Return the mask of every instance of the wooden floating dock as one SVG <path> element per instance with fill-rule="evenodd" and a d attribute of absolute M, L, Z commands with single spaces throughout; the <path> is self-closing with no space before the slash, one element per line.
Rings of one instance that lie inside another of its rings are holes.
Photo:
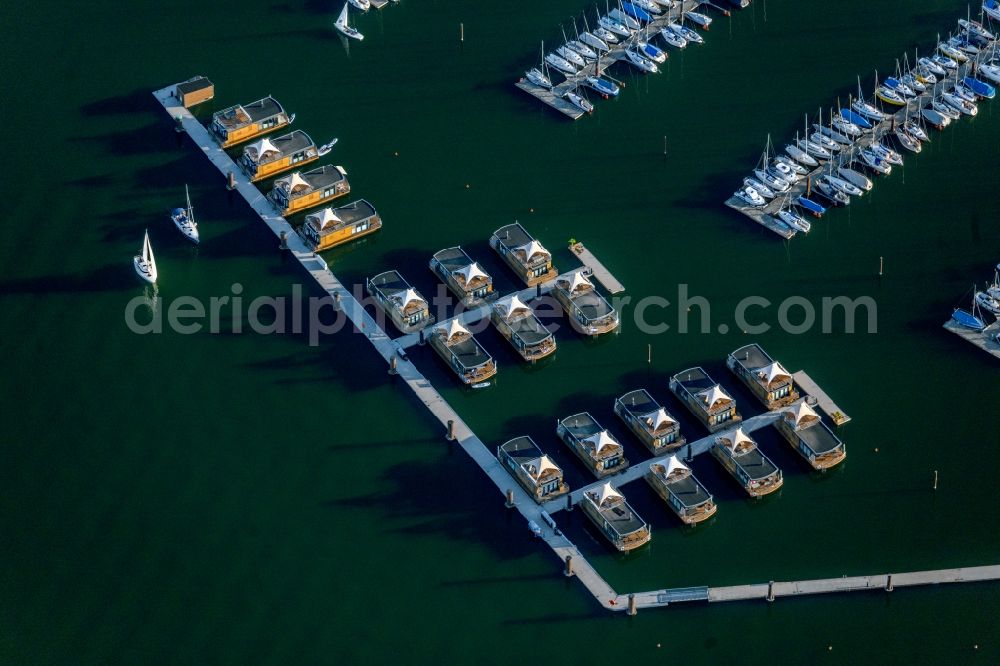
<path fill-rule="evenodd" d="M 972 72 L 973 68 L 992 57 L 990 49 L 983 49 L 980 53 L 969 57 L 968 62 L 959 65 L 958 70 L 916 97 L 908 100 L 907 105 L 874 126 L 853 144 L 845 146 L 828 161 L 822 162 L 806 176 L 793 184 L 790 190 L 784 193 L 779 193 L 762 207 L 751 206 L 734 195 L 725 201 L 725 205 L 739 212 L 785 239 L 795 236 L 797 232 L 780 221 L 775 216 L 785 199 L 790 196 L 793 201 L 806 193 L 811 180 L 838 166 L 849 166 L 857 160 L 860 164 L 860 152 L 902 125 L 908 111 L 913 114 L 915 109 L 917 114 L 935 98 L 955 87 L 955 81 Z M 906 159 L 911 153 L 900 148 L 899 153 Z M 879 175 L 871 177 L 876 186 Z M 963 115 L 957 122 L 968 119 Z M 867 167 L 862 167 L 861 171 L 868 171 Z M 778 154 L 785 154 L 783 150 Z"/>
<path fill-rule="evenodd" d="M 569 249 L 578 257 L 585 268 L 589 270 L 589 273 L 601 283 L 610 294 L 614 295 L 625 291 L 625 288 L 595 256 L 584 246 L 582 242 L 577 242 L 570 245 Z"/>
<path fill-rule="evenodd" d="M 602 74 L 612 65 L 623 60 L 627 60 L 623 43 L 630 40 L 623 40 L 616 44 L 609 44 L 612 48 L 608 53 L 602 54 L 597 62 L 590 63 L 573 76 L 559 71 L 565 80 L 549 89 L 534 85 L 523 77 L 514 84 L 518 87 L 575 121 L 586 114 L 563 97 L 566 92 L 573 91 L 582 86 L 587 76 L 595 73 L 597 63 Z M 682 12 L 693 11 L 703 3 L 699 0 L 684 0 L 681 4 L 664 11 L 661 15 L 653 17 L 652 21 L 639 29 L 636 34 L 642 34 L 644 40 L 650 40 L 669 22 L 678 20 Z M 558 71 L 549 67 L 550 73 Z M 665 45 L 662 50 L 669 54 Z"/>
<path fill-rule="evenodd" d="M 634 612 L 639 607 L 661 607 L 677 601 L 700 599 L 724 601 L 755 597 L 740 597 L 738 593 L 721 594 L 717 591 L 741 588 L 689 588 L 637 593 L 628 595 L 616 592 L 557 526 L 551 516 L 509 474 L 503 465 L 461 418 L 454 409 L 411 362 L 399 354 L 402 348 L 381 329 L 347 287 L 331 272 L 322 258 L 311 251 L 270 200 L 261 193 L 221 147 L 214 141 L 207 130 L 173 95 L 176 86 L 169 86 L 153 93 L 169 115 L 226 178 L 233 173 L 234 188 L 278 238 L 283 238 L 289 252 L 313 278 L 322 290 L 334 300 L 356 328 L 390 367 L 390 361 L 395 361 L 396 380 L 404 383 L 446 431 L 449 439 L 457 443 L 482 470 L 502 495 L 512 500 L 512 508 L 520 513 L 525 521 L 525 530 L 532 524 L 540 527 L 540 537 L 565 565 L 564 574 L 576 577 L 602 607 L 609 610 Z M 946 582 L 982 581 L 1000 579 L 1000 566 L 977 568 L 893 574 L 893 584 L 912 585 Z M 777 417 L 775 412 L 746 420 L 741 426 L 749 431 L 768 424 Z M 704 452 L 714 440 L 714 435 L 692 444 L 693 455 Z M 813 593 L 802 582 L 789 584 L 799 586 L 797 594 Z M 760 585 L 744 587 L 756 594 Z M 871 588 L 845 587 L 841 591 Z M 637 473 L 649 465 L 636 466 Z"/>
<path fill-rule="evenodd" d="M 1000 342 L 998 342 L 997 337 L 1000 333 L 1000 321 L 995 322 L 981 332 L 974 331 L 960 325 L 950 318 L 943 325 L 944 328 L 997 358 L 1000 358 Z"/>
<path fill-rule="evenodd" d="M 794 381 L 806 394 L 815 398 L 816 402 L 830 418 L 835 425 L 839 426 L 851 421 L 851 417 L 838 407 L 832 400 L 805 371 L 801 370 L 792 374 Z"/>

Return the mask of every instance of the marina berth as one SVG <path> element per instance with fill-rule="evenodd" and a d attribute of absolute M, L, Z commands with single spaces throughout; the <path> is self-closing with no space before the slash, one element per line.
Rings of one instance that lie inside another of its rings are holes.
<path fill-rule="evenodd" d="M 608 333 L 617 329 L 620 322 L 618 312 L 599 294 L 594 286 L 581 272 L 577 271 L 557 279 L 553 295 L 565 311 L 573 329 L 584 335 L 595 336 Z"/>
<path fill-rule="evenodd" d="M 768 410 L 774 410 L 793 403 L 798 400 L 800 396 L 794 385 L 792 375 L 778 362 L 773 359 L 757 344 L 751 344 L 740 348 L 731 353 L 727 359 L 727 366 L 743 382 Z"/>
<path fill-rule="evenodd" d="M 756 443 L 739 428 L 733 432 L 716 438 L 710 450 L 712 454 L 722 465 L 743 487 L 751 497 L 761 497 L 779 489 L 783 482 L 782 472 L 760 451 Z"/>
<path fill-rule="evenodd" d="M 563 470 L 546 455 L 541 450 L 529 436 L 522 436 L 511 440 L 498 447 L 497 457 L 515 479 L 536 502 L 540 503 L 560 497 L 568 493 L 570 489 L 563 479 Z"/>
<path fill-rule="evenodd" d="M 627 552 L 645 544 L 651 540 L 651 528 L 630 506 L 623 495 L 608 482 L 599 488 L 584 492 L 580 505 L 587 516 L 619 551 Z"/>
<path fill-rule="evenodd" d="M 627 393 L 615 401 L 614 411 L 627 425 L 630 429 L 655 456 L 679 449 L 687 442 L 681 434 L 677 420 L 644 389 L 639 389 Z"/>
<path fill-rule="evenodd" d="M 214 113 L 209 129 L 224 149 L 251 140 L 289 125 L 293 119 L 273 97 L 269 96 L 246 105 L 236 105 Z"/>
<path fill-rule="evenodd" d="M 246 147 L 238 162 L 253 183 L 276 175 L 299 165 L 303 165 L 319 158 L 317 146 L 305 132 L 297 131 L 272 139 L 264 138 Z"/>
<path fill-rule="evenodd" d="M 529 305 L 524 302 L 515 294 L 493 303 L 491 310 L 491 321 L 500 334 L 511 343 L 525 361 L 534 362 L 556 352 L 556 341 L 554 335 L 548 331 Z"/>
<path fill-rule="evenodd" d="M 497 367 L 493 359 L 466 328 L 455 318 L 435 327 L 431 332 L 429 338 L 430 345 L 451 368 L 465 385 L 474 385 L 486 381 L 496 374 Z"/>
<path fill-rule="evenodd" d="M 627 469 L 629 462 L 625 456 L 621 444 L 588 413 L 584 412 L 564 419 L 557 424 L 557 434 L 591 470 L 600 479 Z"/>
<path fill-rule="evenodd" d="M 434 254 L 430 262 L 430 268 L 448 287 L 460 300 L 462 304 L 468 307 L 480 305 L 486 301 L 494 299 L 497 295 L 493 288 L 493 278 L 459 246 L 442 250 Z"/>
<path fill-rule="evenodd" d="M 706 520 L 716 513 L 717 507 L 712 496 L 693 474 L 690 469 L 678 460 L 676 456 L 672 456 L 663 463 L 651 463 L 645 476 L 646 480 L 653 489 L 668 505 L 685 524 L 693 525 Z"/>
<path fill-rule="evenodd" d="M 669 388 L 708 429 L 712 433 L 742 422 L 742 417 L 736 410 L 735 400 L 699 366 L 676 374 L 670 379 Z"/>
<path fill-rule="evenodd" d="M 346 172 L 341 166 L 324 166 L 305 172 L 298 172 L 276 179 L 269 196 L 281 211 L 284 217 L 327 202 L 350 193 L 350 187 Z"/>
<path fill-rule="evenodd" d="M 307 215 L 300 232 L 315 252 L 323 251 L 375 232 L 382 228 L 382 221 L 372 204 L 362 199 L 337 208 L 328 207 Z"/>
<path fill-rule="evenodd" d="M 839 438 L 824 424 L 817 412 L 804 400 L 782 411 L 781 417 L 776 423 L 777 429 L 800 455 L 816 470 L 828 469 L 842 462 L 846 457 L 846 448 Z"/>
<path fill-rule="evenodd" d="M 397 271 L 387 271 L 369 279 L 366 286 L 375 303 L 384 313 L 388 315 L 397 329 L 406 334 L 418 331 L 434 321 L 434 317 L 430 313 L 428 303 Z"/>
<path fill-rule="evenodd" d="M 552 255 L 517 222 L 498 229 L 491 237 L 489 243 L 500 255 L 514 272 L 529 286 L 533 286 L 556 279 L 558 272 L 552 263 Z"/>

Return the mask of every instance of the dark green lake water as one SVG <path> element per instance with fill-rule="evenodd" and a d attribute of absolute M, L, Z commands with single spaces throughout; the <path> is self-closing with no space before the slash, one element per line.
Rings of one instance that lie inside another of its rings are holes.
<path fill-rule="evenodd" d="M 626 558 L 611 553 L 575 511 L 565 528 L 617 589 L 628 590 L 988 564 L 1000 561 L 996 512 L 997 362 L 939 327 L 974 280 L 985 281 L 1000 255 L 996 191 L 1000 121 L 995 101 L 947 131 L 863 199 L 815 224 L 811 236 L 784 243 L 720 205 L 758 157 L 768 133 L 783 143 L 815 110 L 851 93 L 856 76 L 891 71 L 897 53 L 930 46 L 966 9 L 952 0 L 819 3 L 772 0 L 714 24 L 705 46 L 672 57 L 663 74 L 645 79 L 619 69 L 629 87 L 577 124 L 565 121 L 510 85 L 580 3 L 405 2 L 355 20 L 367 39 L 346 51 L 330 27 L 339 3 L 308 0 L 303 3 L 92 3 L 72 8 L 10 1 L 2 6 L 6 241 L 0 249 L 0 298 L 5 365 L 0 504 L 0 658 L 5 662 L 485 662 L 549 661 L 899 662 L 998 661 L 1000 596 L 992 585 L 671 609 L 625 617 L 607 614 L 506 511 L 492 486 L 408 393 L 388 381 L 381 362 L 360 337 L 343 333 L 313 348 L 302 335 L 132 335 L 123 322 L 125 303 L 143 292 L 128 263 L 148 227 L 158 256 L 161 298 L 225 296 L 239 282 L 246 296 L 288 296 L 304 276 L 275 252 L 276 241 L 189 142 L 180 143 L 149 91 L 200 73 L 216 82 L 218 96 L 199 114 L 273 93 L 317 141 L 341 137 L 332 158 L 349 170 L 354 195 L 376 203 L 386 228 L 365 243 L 326 254 L 332 269 L 347 282 L 396 267 L 427 294 L 436 284 L 425 265 L 433 251 L 460 243 L 492 272 L 503 291 L 515 285 L 485 243 L 491 231 L 518 218 L 570 268 L 567 238 L 583 239 L 636 297 L 675 294 L 681 282 L 713 303 L 713 330 L 744 296 L 873 296 L 878 302 L 878 334 L 771 333 L 753 338 L 791 369 L 805 368 L 855 420 L 839 431 L 850 453 L 841 470 L 816 478 L 772 432 L 757 438 L 787 476 L 781 496 L 750 504 L 707 457 L 693 467 L 721 503 L 713 523 L 687 532 L 640 482 L 625 489 L 655 532 L 651 546 Z M 725 354 L 750 340 L 740 333 L 641 335 L 627 314 L 622 333 L 594 345 L 563 329 L 554 362 L 526 369 L 492 331 L 481 338 L 502 366 L 496 388 L 463 393 L 427 348 L 411 356 L 487 444 L 529 433 L 562 463 L 576 486 L 588 479 L 553 436 L 556 419 L 585 409 L 622 435 L 633 461 L 645 456 L 610 413 L 614 397 L 641 385 L 685 419 L 666 389 L 669 374 L 701 364 L 735 391 L 746 416 L 760 411 L 722 366 Z M 193 249 L 173 230 L 165 213 L 179 201 L 190 183 L 204 243 Z"/>

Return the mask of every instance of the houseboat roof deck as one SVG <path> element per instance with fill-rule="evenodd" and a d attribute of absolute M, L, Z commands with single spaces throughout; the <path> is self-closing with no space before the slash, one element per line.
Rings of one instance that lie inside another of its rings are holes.
<path fill-rule="evenodd" d="M 646 522 L 634 512 L 623 496 L 609 483 L 605 483 L 601 488 L 586 491 L 586 495 L 593 503 L 602 517 L 621 538 L 648 528 Z"/>
<path fill-rule="evenodd" d="M 731 358 L 765 387 L 769 387 L 777 382 L 779 384 L 792 381 L 792 374 L 768 354 L 758 344 L 754 343 L 740 348 L 731 353 Z"/>
<path fill-rule="evenodd" d="M 698 398 L 703 409 L 710 411 L 720 403 L 724 404 L 728 402 L 735 403 L 734 398 L 714 380 L 701 367 L 695 367 L 676 374 L 674 378 L 685 391 Z"/>
<path fill-rule="evenodd" d="M 568 432 L 578 439 L 582 440 L 606 431 L 588 412 L 583 412 L 563 419 L 560 423 Z"/>
<path fill-rule="evenodd" d="M 343 167 L 326 165 L 306 172 L 297 172 L 275 179 L 274 188 L 283 190 L 288 197 L 303 195 L 312 191 L 323 189 L 346 179 L 346 172 Z"/>
<path fill-rule="evenodd" d="M 578 271 L 567 277 L 560 277 L 557 282 L 557 286 L 567 294 L 574 305 L 587 320 L 592 321 L 615 313 L 614 309 L 596 290 L 592 283 Z"/>
<path fill-rule="evenodd" d="M 305 221 L 314 225 L 317 230 L 321 232 L 332 231 L 365 220 L 377 214 L 373 205 L 366 200 L 361 199 L 336 208 L 328 207 L 306 216 Z"/>
<path fill-rule="evenodd" d="M 500 243 L 511 249 L 523 246 L 535 239 L 519 223 L 515 223 L 504 226 L 494 232 L 494 235 Z"/>
<path fill-rule="evenodd" d="M 397 306 L 405 312 L 408 306 L 412 303 L 417 302 L 421 308 L 428 305 L 426 300 L 404 279 L 398 271 L 390 270 L 375 276 L 368 281 L 371 286 L 381 292 L 384 296 L 397 302 Z"/>
<path fill-rule="evenodd" d="M 530 436 L 521 436 L 508 441 L 499 448 L 508 455 L 530 475 L 534 478 L 540 478 L 545 475 L 547 470 L 551 470 L 561 474 L 561 468 L 552 461 L 537 445 Z"/>
<path fill-rule="evenodd" d="M 761 452 L 754 441 L 742 433 L 742 430 L 737 430 L 735 435 L 725 435 L 718 437 L 717 441 L 730 450 L 734 449 L 732 445 L 734 436 L 737 442 L 735 446 L 736 452 L 732 455 L 733 460 L 747 475 L 752 481 L 762 481 L 780 470 Z"/>
<path fill-rule="evenodd" d="M 474 336 L 457 321 L 453 319 L 449 325 L 436 327 L 435 332 L 443 338 L 446 345 L 464 369 L 473 369 L 488 363 L 493 359 L 475 339 Z"/>
<path fill-rule="evenodd" d="M 238 104 L 216 112 L 213 116 L 213 120 L 223 126 L 228 130 L 236 129 L 273 116 L 283 112 L 283 107 L 273 97 L 269 96 L 248 104 L 242 105 Z"/>
<path fill-rule="evenodd" d="M 526 266 L 545 264 L 551 260 L 551 253 L 536 239 L 531 236 L 518 222 L 501 228 L 494 232 L 494 236 L 500 244 L 509 250 L 511 254 L 517 261 Z"/>
<path fill-rule="evenodd" d="M 831 452 L 843 447 L 843 443 L 829 428 L 825 423 L 820 422 L 813 426 L 795 432 L 815 454 L 820 455 Z"/>
<path fill-rule="evenodd" d="M 249 144 L 244 150 L 245 154 L 254 162 L 271 161 L 301 150 L 315 146 L 313 140 L 304 132 L 300 130 L 295 130 L 287 134 L 272 139 L 264 138 L 254 143 Z"/>
<path fill-rule="evenodd" d="M 463 286 L 476 288 L 491 281 L 491 277 L 486 272 L 479 263 L 473 260 L 460 246 L 444 249 L 434 254 L 433 258 L 446 270 L 456 276 L 461 276 Z"/>
<path fill-rule="evenodd" d="M 544 326 L 537 317 L 532 314 L 531 316 L 524 316 L 507 322 L 514 334 L 523 342 L 528 346 L 535 345 L 553 336 Z"/>
<path fill-rule="evenodd" d="M 629 415 L 643 423 L 650 432 L 655 432 L 660 429 L 667 428 L 671 425 L 676 425 L 677 421 L 644 389 L 637 389 L 618 398 L 618 402 Z"/>
<path fill-rule="evenodd" d="M 712 495 L 698 482 L 688 468 L 681 463 L 679 469 L 686 470 L 688 473 L 675 473 L 673 469 L 668 472 L 670 460 L 667 465 L 656 463 L 650 464 L 649 468 L 652 474 L 669 487 L 671 493 L 687 508 L 694 508 L 712 499 Z M 672 457 L 670 461 L 676 461 L 676 457 Z"/>

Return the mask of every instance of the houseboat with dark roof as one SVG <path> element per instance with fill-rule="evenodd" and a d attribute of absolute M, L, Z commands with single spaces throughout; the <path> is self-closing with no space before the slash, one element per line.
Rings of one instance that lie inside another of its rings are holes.
<path fill-rule="evenodd" d="M 350 186 L 344 167 L 327 165 L 305 172 L 296 171 L 289 175 L 276 179 L 269 197 L 278 207 L 284 216 L 292 215 L 333 200 L 350 193 Z"/>
<path fill-rule="evenodd" d="M 213 114 L 210 130 L 224 149 L 259 137 L 291 124 L 294 118 L 294 114 L 290 116 L 272 96 L 248 104 L 231 106 Z"/>
<path fill-rule="evenodd" d="M 651 538 L 651 528 L 630 506 L 623 495 L 608 482 L 597 488 L 585 491 L 579 504 L 585 514 L 613 545 L 617 550 L 625 552 L 639 547 L 649 542 Z"/>
<path fill-rule="evenodd" d="M 757 344 L 750 344 L 736 350 L 727 357 L 727 366 L 750 390 L 764 405 L 770 411 L 796 402 L 800 396 L 794 385 L 792 375 L 778 362 L 773 359 Z"/>
<path fill-rule="evenodd" d="M 740 427 L 733 432 L 717 437 L 710 450 L 712 454 L 729 473 L 740 483 L 748 494 L 753 497 L 761 497 L 779 489 L 784 481 L 782 473 L 759 449 L 757 443 L 744 433 Z"/>
<path fill-rule="evenodd" d="M 685 524 L 692 525 L 707 520 L 717 512 L 717 506 L 712 496 L 693 474 L 691 470 L 673 455 L 663 462 L 650 463 L 645 479 L 653 489 L 668 505 Z"/>
<path fill-rule="evenodd" d="M 435 320 L 430 312 L 428 302 L 396 271 L 390 270 L 369 279 L 366 286 L 375 303 L 392 321 L 398 330 L 405 334 L 417 332 Z"/>
<path fill-rule="evenodd" d="M 558 273 L 552 262 L 551 254 L 517 222 L 503 227 L 494 232 L 488 243 L 495 249 L 515 273 L 530 287 L 555 279 Z"/>
<path fill-rule="evenodd" d="M 382 226 L 382 220 L 372 204 L 365 200 L 361 199 L 337 208 L 328 207 L 306 216 L 300 233 L 311 246 L 314 252 L 323 251 L 378 231 Z"/>
<path fill-rule="evenodd" d="M 475 307 L 498 297 L 493 288 L 493 278 L 460 247 L 452 247 L 440 251 L 434 254 L 430 262 L 430 268 L 448 287 L 465 307 Z"/>
<path fill-rule="evenodd" d="M 800 402 L 783 409 L 776 424 L 776 428 L 792 446 L 814 469 L 823 471 L 839 464 L 846 458 L 846 447 L 822 420 L 818 413 L 804 399 Z"/>
<path fill-rule="evenodd" d="M 626 470 L 629 464 L 620 443 L 587 412 L 568 417 L 557 423 L 557 434 L 599 479 Z"/>
<path fill-rule="evenodd" d="M 524 303 L 516 293 L 492 304 L 490 320 L 503 337 L 509 341 L 524 360 L 533 363 L 554 353 L 556 349 L 556 340 L 554 335 L 547 329 L 528 304 Z"/>
<path fill-rule="evenodd" d="M 252 182 L 263 180 L 298 166 L 317 160 L 319 156 L 317 147 L 311 138 L 304 132 L 297 130 L 274 139 L 263 138 L 245 148 L 239 160 L 241 166 Z"/>
<path fill-rule="evenodd" d="M 570 490 L 563 477 L 563 470 L 541 451 L 530 436 L 522 436 L 511 440 L 497 448 L 497 457 L 517 481 L 539 504 L 566 495 Z"/>
<path fill-rule="evenodd" d="M 583 335 L 596 336 L 614 331 L 618 328 L 620 322 L 618 312 L 597 291 L 593 284 L 579 270 L 568 275 L 557 278 L 553 294 L 565 312 L 573 329 Z"/>
<path fill-rule="evenodd" d="M 452 319 L 447 323 L 434 327 L 429 336 L 429 344 L 449 366 L 464 384 L 472 386 L 487 381 L 497 373 L 497 367 L 495 361 L 485 350 L 468 330 L 456 319 Z"/>
<path fill-rule="evenodd" d="M 676 374 L 670 379 L 669 388 L 708 429 L 713 432 L 735 425 L 742 421 L 742 417 L 736 410 L 735 400 L 699 366 Z"/>
<path fill-rule="evenodd" d="M 647 448 L 656 456 L 677 450 L 687 442 L 681 434 L 677 420 L 644 389 L 639 389 L 627 393 L 615 401 L 614 411 Z"/>

